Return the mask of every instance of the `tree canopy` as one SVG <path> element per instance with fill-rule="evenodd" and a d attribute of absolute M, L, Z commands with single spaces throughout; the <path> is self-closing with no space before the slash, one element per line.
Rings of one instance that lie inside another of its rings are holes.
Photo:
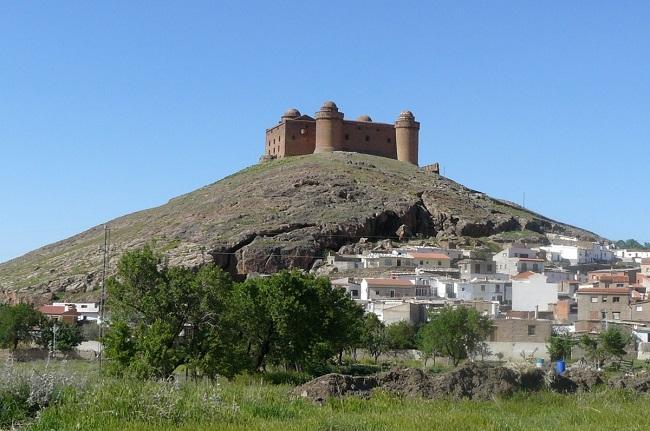
<path fill-rule="evenodd" d="M 432 312 L 427 323 L 423 327 L 418 342 L 431 354 L 437 352 L 452 359 L 454 366 L 458 365 L 460 361 L 480 349 L 493 328 L 489 317 L 483 315 L 473 308 L 445 306 L 439 310 Z"/>
<path fill-rule="evenodd" d="M 15 351 L 20 343 L 26 343 L 35 339 L 38 334 L 37 327 L 45 318 L 41 313 L 34 309 L 31 305 L 25 304 L 19 304 L 15 305 L 0 305 L 0 346 L 4 348 L 9 348 Z"/>
<path fill-rule="evenodd" d="M 181 364 L 194 372 L 211 378 L 217 375 L 231 376 L 241 371 L 263 369 L 267 364 L 282 365 L 290 369 L 304 370 L 320 366 L 335 355 L 358 344 L 363 311 L 340 289 L 333 289 L 328 279 L 286 271 L 267 277 L 254 278 L 238 284 L 234 283 L 228 274 L 213 265 L 206 265 L 197 270 L 168 266 L 162 256 L 147 247 L 125 253 L 119 261 L 116 276 L 108 280 L 109 305 L 112 312 L 111 326 L 105 337 L 106 352 L 116 373 L 128 372 L 142 377 L 167 377 Z"/>

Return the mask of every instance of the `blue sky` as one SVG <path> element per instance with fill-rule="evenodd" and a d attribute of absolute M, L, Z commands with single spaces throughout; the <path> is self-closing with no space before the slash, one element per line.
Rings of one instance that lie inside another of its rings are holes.
<path fill-rule="evenodd" d="M 371 2 L 198 2 L 32 2 L 0 2 L 0 262 L 126 213 L 158 205 L 256 162 L 263 150 L 265 127 L 273 125 L 288 106 L 312 115 L 325 100 L 333 99 L 348 118 L 368 113 L 375 121 L 393 122 L 400 110 L 411 109 L 421 123 L 420 162 L 440 161 L 446 175 L 466 185 L 498 197 L 520 202 L 525 191 L 527 207 L 551 217 L 589 229 L 610 238 L 649 241 L 650 81 L 650 2 L 513 2 Z"/>

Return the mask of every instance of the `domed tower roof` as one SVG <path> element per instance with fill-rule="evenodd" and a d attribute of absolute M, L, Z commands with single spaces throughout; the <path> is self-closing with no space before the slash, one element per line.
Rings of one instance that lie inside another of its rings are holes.
<path fill-rule="evenodd" d="M 401 112 L 399 118 L 402 119 L 407 119 L 414 120 L 415 118 L 412 112 L 407 110 Z"/>
<path fill-rule="evenodd" d="M 356 120 L 356 121 L 363 122 L 372 122 L 372 120 L 370 116 L 366 115 L 360 115 Z"/>
<path fill-rule="evenodd" d="M 300 116 L 301 115 L 299 111 L 300 110 L 298 110 L 294 108 L 291 108 L 284 112 L 284 113 L 282 116 L 282 118 L 296 118 Z"/>
<path fill-rule="evenodd" d="M 333 109 L 338 109 L 337 105 L 332 101 L 327 101 L 323 103 L 322 108 L 328 108 L 330 109 L 335 108 Z"/>

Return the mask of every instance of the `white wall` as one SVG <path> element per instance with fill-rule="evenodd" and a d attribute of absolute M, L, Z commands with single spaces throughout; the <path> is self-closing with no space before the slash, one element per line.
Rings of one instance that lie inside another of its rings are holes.
<path fill-rule="evenodd" d="M 512 280 L 512 311 L 535 311 L 536 307 L 541 311 L 549 311 L 549 303 L 557 303 L 558 283 L 546 283 L 547 278 L 542 274 L 535 274 L 524 280 Z"/>

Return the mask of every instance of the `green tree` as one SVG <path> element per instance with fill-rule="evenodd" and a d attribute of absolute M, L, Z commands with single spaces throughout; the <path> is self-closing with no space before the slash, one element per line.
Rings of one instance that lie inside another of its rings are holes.
<path fill-rule="evenodd" d="M 40 330 L 37 341 L 40 346 L 44 348 L 49 348 L 56 347 L 56 350 L 67 352 L 71 351 L 83 341 L 83 335 L 81 330 L 78 326 L 46 319 L 40 324 Z M 53 346 L 54 336 L 56 330 L 56 346 Z"/>
<path fill-rule="evenodd" d="M 383 322 L 380 321 L 376 314 L 372 313 L 369 313 L 365 315 L 363 322 L 363 327 L 361 339 L 361 344 L 373 358 L 376 364 L 378 359 L 378 358 L 387 348 L 387 340 L 386 327 Z"/>
<path fill-rule="evenodd" d="M 571 359 L 572 348 L 575 343 L 574 342 L 573 337 L 569 334 L 554 334 L 547 340 L 547 349 L 549 354 L 552 361 L 562 360 L 566 360 Z"/>
<path fill-rule="evenodd" d="M 428 343 L 433 350 L 452 359 L 454 366 L 458 365 L 460 361 L 481 348 L 492 329 L 492 324 L 488 317 L 480 314 L 477 310 L 467 307 L 455 307 L 446 306 L 441 309 L 432 313 L 422 336 L 428 338 L 420 343 Z"/>
<path fill-rule="evenodd" d="M 233 284 L 229 276 L 214 266 L 205 266 L 197 270 L 180 267 L 169 267 L 161 255 L 157 253 L 148 245 L 140 249 L 125 253 L 119 261 L 116 276 L 109 279 L 107 283 L 112 320 L 105 339 L 106 356 L 114 361 L 113 370 L 119 373 L 127 371 L 141 377 L 167 377 L 180 365 L 185 365 L 194 372 L 211 378 L 219 374 L 230 376 L 245 366 L 245 361 L 233 359 L 240 351 L 228 307 L 232 297 Z"/>
<path fill-rule="evenodd" d="M 251 359 L 251 364 L 254 369 L 264 369 L 267 364 L 281 364 L 290 369 L 303 370 L 315 366 L 320 366 L 335 355 L 341 356 L 342 351 L 353 347 L 358 341 L 360 334 L 358 330 L 363 312 L 346 294 L 344 290 L 333 288 L 328 279 L 301 274 L 297 271 L 282 271 L 269 277 L 250 279 L 236 287 L 236 303 L 241 317 L 238 321 L 242 339 L 245 340 L 247 354 Z"/>
<path fill-rule="evenodd" d="M 580 344 L 586 351 L 588 359 L 592 360 L 597 368 L 601 368 L 607 360 L 614 358 L 620 359 L 626 353 L 625 348 L 630 343 L 630 336 L 624 333 L 617 326 L 611 326 L 603 331 L 596 337 L 592 337 L 588 335 L 583 335 L 580 340 Z"/>
<path fill-rule="evenodd" d="M 45 320 L 44 316 L 30 305 L 24 304 L 18 304 L 16 305 L 6 305 L 0 306 L 0 346 L 4 348 L 9 348 L 15 352 L 19 344 L 30 342 L 36 338 L 38 325 Z"/>
<path fill-rule="evenodd" d="M 416 341 L 416 327 L 413 325 L 405 321 L 400 321 L 387 325 L 386 330 L 387 345 L 388 349 L 395 350 L 413 349 L 417 348 Z"/>
<path fill-rule="evenodd" d="M 432 333 L 434 330 L 434 326 L 426 324 L 420 327 L 416 336 L 416 342 L 418 350 L 420 351 L 424 360 L 424 366 L 426 367 L 429 359 L 433 358 L 435 367 L 436 357 L 440 355 L 442 348 L 438 341 L 440 340 Z"/>

